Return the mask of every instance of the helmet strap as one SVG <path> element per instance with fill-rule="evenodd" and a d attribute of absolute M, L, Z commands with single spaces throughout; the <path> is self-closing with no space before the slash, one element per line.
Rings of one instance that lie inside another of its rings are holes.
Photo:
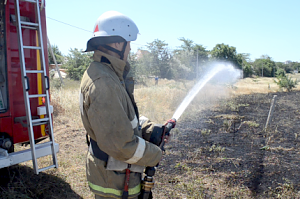
<path fill-rule="evenodd" d="M 108 45 L 103 45 L 103 47 L 113 52 L 117 53 L 120 57 L 121 60 L 123 60 L 125 51 L 127 45 L 127 41 L 126 43 L 125 41 L 122 49 L 122 51 L 120 51 Z"/>
<path fill-rule="evenodd" d="M 127 44 L 127 42 L 124 42 L 123 49 L 122 50 L 122 54 L 120 55 L 120 59 L 122 59 L 123 61 L 125 51 Z"/>

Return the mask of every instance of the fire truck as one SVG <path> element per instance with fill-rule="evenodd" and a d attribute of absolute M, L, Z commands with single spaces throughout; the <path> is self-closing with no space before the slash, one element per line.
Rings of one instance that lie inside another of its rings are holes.
<path fill-rule="evenodd" d="M 56 154 L 59 149 L 59 145 L 54 142 L 52 116 L 53 108 L 50 104 L 48 59 L 46 25 L 45 4 L 44 0 L 0 0 L 0 168 L 7 167 L 27 161 L 32 160 L 33 164 L 33 169 L 36 174 L 47 169 L 58 167 Z M 43 168 L 39 168 L 37 159 L 51 154 L 52 160 L 49 166 Z M 29 143 L 30 148 L 15 152 L 14 147 L 18 143 Z"/>

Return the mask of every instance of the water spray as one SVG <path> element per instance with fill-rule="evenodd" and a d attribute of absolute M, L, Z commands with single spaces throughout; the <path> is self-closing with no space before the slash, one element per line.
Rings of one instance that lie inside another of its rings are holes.
<path fill-rule="evenodd" d="M 220 72 L 224 71 L 229 72 L 232 78 L 231 81 L 235 81 L 239 78 L 241 74 L 240 70 L 236 69 L 231 65 L 221 64 L 217 64 L 209 70 L 194 86 L 189 92 L 188 94 L 181 103 L 174 113 L 172 118 L 174 118 L 177 120 L 178 120 L 188 106 L 195 97 L 204 86 L 216 75 Z"/>

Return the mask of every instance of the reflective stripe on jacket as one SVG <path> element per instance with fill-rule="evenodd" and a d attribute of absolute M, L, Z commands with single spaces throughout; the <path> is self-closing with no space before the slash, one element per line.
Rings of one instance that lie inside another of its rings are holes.
<path fill-rule="evenodd" d="M 94 184 L 90 182 L 88 182 L 89 186 L 96 194 L 103 195 L 103 192 L 106 196 L 108 195 L 117 196 L 121 197 L 123 193 L 123 191 L 115 189 L 102 187 Z M 137 186 L 128 189 L 128 193 L 129 195 L 134 197 L 138 194 L 140 193 L 141 188 L 141 184 L 138 184 Z"/>
<path fill-rule="evenodd" d="M 90 137 L 97 142 L 98 147 L 104 152 L 108 154 L 110 159 L 114 159 L 123 163 L 144 166 L 155 166 L 161 158 L 162 153 L 159 147 L 144 140 L 142 133 L 138 128 L 138 121 L 135 108 L 135 103 L 133 97 L 128 94 L 125 87 L 123 76 L 124 70 L 126 63 L 122 60 L 116 58 L 96 50 L 93 58 L 94 60 L 84 74 L 81 84 L 80 105 L 82 120 L 85 128 Z M 125 171 L 116 169 L 112 170 L 107 168 L 109 161 L 105 162 L 96 158 L 89 153 L 87 157 L 87 176 L 90 187 L 92 191 L 99 195 L 119 198 L 124 187 Z M 129 187 L 130 191 L 130 197 L 136 197 L 139 193 L 140 189 L 141 173 L 132 172 L 130 175 Z M 107 62 L 101 62 L 104 56 Z"/>

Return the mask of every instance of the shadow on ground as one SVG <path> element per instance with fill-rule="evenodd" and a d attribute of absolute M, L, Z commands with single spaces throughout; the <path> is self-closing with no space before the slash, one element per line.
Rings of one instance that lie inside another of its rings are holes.
<path fill-rule="evenodd" d="M 63 199 L 67 198 L 74 199 L 82 199 L 82 197 L 75 193 L 71 188 L 69 184 L 65 182 L 65 180 L 63 176 L 58 177 L 50 174 L 40 173 L 37 175 L 35 175 L 33 169 L 26 166 L 18 165 L 7 168 L 1 169 L 0 172 L 1 179 L 0 186 L 0 199 L 15 199 L 19 198 L 34 199 Z"/>

